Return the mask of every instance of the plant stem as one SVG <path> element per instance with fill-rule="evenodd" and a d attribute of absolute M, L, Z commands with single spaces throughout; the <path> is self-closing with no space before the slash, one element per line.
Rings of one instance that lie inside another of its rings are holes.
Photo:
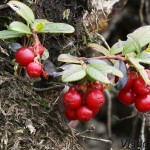
<path fill-rule="evenodd" d="M 121 55 L 111 56 L 100 56 L 91 58 L 79 57 L 78 60 L 82 60 L 83 61 L 93 59 L 102 59 L 100 60 L 105 59 L 116 59 L 120 60 L 125 61 L 125 58 L 121 56 L 125 56 L 122 54 Z"/>

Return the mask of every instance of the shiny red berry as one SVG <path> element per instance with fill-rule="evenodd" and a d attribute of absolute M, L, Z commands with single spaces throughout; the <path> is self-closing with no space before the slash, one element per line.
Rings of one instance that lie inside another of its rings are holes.
<path fill-rule="evenodd" d="M 77 91 L 78 90 L 78 86 L 76 85 L 74 85 L 70 87 L 69 90 L 70 91 Z"/>
<path fill-rule="evenodd" d="M 91 109 L 93 113 L 93 117 L 94 116 L 99 112 L 100 108 L 93 108 L 95 109 Z"/>
<path fill-rule="evenodd" d="M 45 71 L 44 72 L 43 70 L 42 75 L 44 79 L 48 79 L 49 75 L 49 73 Z"/>
<path fill-rule="evenodd" d="M 133 87 L 135 92 L 139 95 L 145 95 L 150 94 L 150 84 L 146 85 L 145 82 L 141 76 L 139 76 L 134 82 Z"/>
<path fill-rule="evenodd" d="M 150 94 L 146 95 L 144 95 L 137 97 L 137 98 L 135 102 L 135 106 L 139 112 L 145 112 L 150 111 Z"/>
<path fill-rule="evenodd" d="M 82 96 L 76 91 L 69 91 L 65 93 L 62 98 L 64 105 L 66 108 L 75 109 L 77 109 L 81 106 L 82 102 Z"/>
<path fill-rule="evenodd" d="M 45 47 L 44 49 L 43 45 L 39 44 L 38 46 L 39 50 L 39 54 L 41 58 L 42 57 L 44 52 Z"/>
<path fill-rule="evenodd" d="M 104 88 L 103 89 L 103 84 L 100 82 L 96 81 L 91 83 L 88 85 L 88 87 L 90 90 L 94 88 L 99 90 L 103 92 Z"/>
<path fill-rule="evenodd" d="M 77 118 L 79 121 L 84 122 L 88 121 L 92 118 L 93 114 L 93 112 L 86 106 L 81 106 L 77 111 Z"/>
<path fill-rule="evenodd" d="M 131 88 L 133 86 L 134 78 L 134 74 L 130 72 L 129 74 L 128 72 L 128 80 L 126 84 L 123 89 L 127 89 L 127 90 Z"/>
<path fill-rule="evenodd" d="M 105 98 L 102 92 L 97 89 L 93 89 L 89 91 L 86 96 L 85 99 L 86 104 L 90 109 L 99 108 L 103 106 L 105 102 Z"/>
<path fill-rule="evenodd" d="M 130 89 L 126 90 L 127 89 L 123 89 L 119 92 L 118 97 L 120 102 L 125 105 L 128 106 L 134 103 L 136 98 L 136 94 Z"/>
<path fill-rule="evenodd" d="M 34 61 L 34 57 L 35 57 L 34 53 L 28 48 L 27 47 L 23 47 L 19 49 L 18 49 L 15 54 L 15 58 L 18 63 L 22 66 L 27 66 L 29 63 Z"/>
<path fill-rule="evenodd" d="M 30 78 L 36 78 L 40 77 L 40 76 L 42 72 L 42 65 L 40 63 L 32 62 L 30 63 L 29 63 L 26 69 L 27 73 Z"/>
<path fill-rule="evenodd" d="M 66 108 L 65 110 L 65 114 L 68 119 L 71 120 L 77 120 L 77 115 L 76 110 L 71 110 L 73 109 Z"/>

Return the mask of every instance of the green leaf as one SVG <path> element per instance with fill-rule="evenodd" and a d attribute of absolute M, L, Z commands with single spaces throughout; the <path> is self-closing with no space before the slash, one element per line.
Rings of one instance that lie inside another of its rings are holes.
<path fill-rule="evenodd" d="M 137 58 L 144 59 L 150 59 L 150 52 L 144 51 L 139 55 L 139 57 Z"/>
<path fill-rule="evenodd" d="M 70 25 L 63 23 L 56 23 L 48 22 L 50 23 L 46 23 L 44 27 L 40 32 L 47 33 L 73 33 L 75 31 L 74 27 L 73 27 Z"/>
<path fill-rule="evenodd" d="M 0 31 L 0 39 L 7 39 L 11 38 L 22 37 L 24 35 L 26 34 L 24 34 L 19 32 L 6 30 L 2 30 L 4 31 Z"/>
<path fill-rule="evenodd" d="M 120 41 L 116 43 L 111 47 L 110 52 L 113 56 L 114 55 L 122 52 L 123 50 L 123 46 L 124 48 L 125 41 Z"/>
<path fill-rule="evenodd" d="M 38 32 L 41 32 L 47 22 L 50 22 L 48 20 L 44 19 L 35 19 L 34 24 L 33 22 L 32 29 L 33 29 Z"/>
<path fill-rule="evenodd" d="M 101 64 L 95 63 L 97 64 L 90 64 L 88 65 L 86 70 L 88 75 L 93 79 L 97 81 L 98 81 L 109 84 L 110 83 L 111 83 L 108 78 L 107 75 L 109 73 L 111 73 L 121 78 L 123 77 L 123 76 L 122 72 L 115 68 L 115 67 L 108 65 Z"/>
<path fill-rule="evenodd" d="M 8 4 L 15 12 L 23 18 L 29 23 L 32 24 L 34 22 L 35 18 L 33 11 L 26 5 L 24 3 L 17 1 L 9 1 Z"/>
<path fill-rule="evenodd" d="M 150 81 L 146 72 L 143 66 L 139 64 L 139 59 L 138 58 L 128 57 L 128 59 L 136 69 L 140 74 L 144 80 L 147 85 L 148 83 L 149 85 Z"/>
<path fill-rule="evenodd" d="M 69 54 L 60 54 L 58 57 L 58 61 L 70 63 L 79 63 L 81 62 L 77 59 L 78 58 Z"/>
<path fill-rule="evenodd" d="M 132 33 L 128 35 L 128 37 L 127 41 L 126 41 L 124 46 L 123 53 L 125 54 L 138 50 L 149 43 L 150 43 L 150 26 L 144 26 L 142 27 L 141 27 L 136 30 Z"/>
<path fill-rule="evenodd" d="M 109 51 L 104 47 L 98 44 L 94 43 L 89 43 L 87 46 L 92 49 L 101 53 L 106 56 L 110 56 L 111 55 Z M 110 60 L 113 64 L 115 61 L 110 59 Z"/>
<path fill-rule="evenodd" d="M 13 22 L 10 24 L 8 28 L 10 29 L 8 30 L 11 30 L 16 31 L 21 33 L 32 34 L 32 33 L 29 27 L 21 22 L 16 21 L 14 22 Z"/>
<path fill-rule="evenodd" d="M 45 47 L 44 52 L 42 58 L 42 60 L 45 60 L 49 58 L 49 52 Z"/>
<path fill-rule="evenodd" d="M 69 69 L 63 72 L 62 79 L 63 82 L 70 82 L 77 81 L 85 77 L 86 76 L 86 72 L 84 68 L 80 65 L 71 65 L 73 66 Z"/>
<path fill-rule="evenodd" d="M 104 47 L 98 44 L 94 43 L 89 43 L 87 46 L 87 47 L 92 48 L 92 49 L 101 53 L 105 55 L 105 56 L 109 56 L 110 54 L 108 50 Z"/>

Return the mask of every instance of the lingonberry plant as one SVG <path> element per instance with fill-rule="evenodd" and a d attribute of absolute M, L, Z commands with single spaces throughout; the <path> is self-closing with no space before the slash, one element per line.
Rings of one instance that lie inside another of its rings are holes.
<path fill-rule="evenodd" d="M 140 112 L 145 112 L 150 111 L 150 70 L 146 69 L 143 64 L 150 64 L 150 46 L 148 45 L 150 42 L 150 26 L 143 26 L 136 30 L 132 33 L 128 35 L 126 41 L 120 41 L 114 44 L 110 49 L 106 43 L 107 48 L 104 47 L 95 43 L 90 43 L 86 46 L 101 53 L 99 56 L 91 58 L 80 57 L 67 54 L 62 54 L 58 57 L 58 61 L 67 63 L 59 67 L 64 70 L 60 72 L 53 71 L 56 76 L 62 75 L 62 82 L 71 82 L 78 81 L 78 83 L 73 85 L 69 89 L 62 97 L 63 104 L 65 108 L 64 112 L 67 118 L 71 120 L 88 121 L 95 115 L 99 112 L 99 110 L 105 105 L 104 88 L 109 89 L 110 84 L 115 87 L 119 90 L 118 96 L 121 103 L 127 106 L 134 104 L 136 109 Z M 41 43 L 38 37 L 38 33 L 70 33 L 74 32 L 74 28 L 68 24 L 60 23 L 56 23 L 50 22 L 45 19 L 35 19 L 34 13 L 29 7 L 22 3 L 17 1 L 10 1 L 8 4 L 16 13 L 26 20 L 26 24 L 16 21 L 13 22 L 9 25 L 8 30 L 0 31 L 0 39 L 6 39 L 11 38 L 22 37 L 26 39 L 23 45 L 16 49 L 15 55 L 15 59 L 20 67 L 24 67 L 27 73 L 30 78 L 36 78 L 42 76 L 47 79 L 49 74 L 42 65 L 42 61 L 45 61 L 48 57 L 48 52 Z M 107 63 L 104 59 L 108 59 Z"/>
<path fill-rule="evenodd" d="M 105 101 L 105 98 L 103 94 L 103 86 L 101 82 L 94 82 L 84 81 L 83 83 L 76 85 L 78 84 L 75 84 L 69 88 L 68 92 L 65 93 L 62 98 L 63 99 L 63 103 L 65 107 L 65 113 L 67 118 L 71 120 L 88 121 L 95 115 L 99 112 L 100 108 L 104 105 Z"/>
<path fill-rule="evenodd" d="M 79 84 L 73 86 L 68 90 L 75 90 L 79 92 L 82 96 L 82 105 L 73 111 L 76 115 L 73 119 L 67 115 L 65 116 L 71 120 L 89 121 L 91 117 L 97 114 L 104 104 L 105 102 L 105 98 L 103 94 L 104 87 L 107 87 L 108 90 L 111 84 L 119 90 L 118 97 L 119 101 L 126 106 L 131 106 L 129 105 L 135 104 L 135 108 L 140 112 L 145 112 L 150 111 L 150 70 L 145 68 L 144 64 L 150 64 L 150 46 L 148 45 L 150 42 L 150 26 L 144 26 L 136 30 L 132 33 L 128 35 L 126 41 L 120 41 L 115 44 L 110 48 L 107 49 L 104 47 L 95 43 L 89 43 L 88 47 L 101 53 L 99 57 L 89 58 L 73 56 L 69 54 L 62 54 L 58 57 L 58 61 L 67 63 L 59 68 L 63 68 L 62 75 L 62 82 L 70 82 L 79 81 Z M 110 60 L 105 62 L 104 59 Z M 92 116 L 91 114 L 90 110 L 92 112 Z"/>
<path fill-rule="evenodd" d="M 44 69 L 43 64 L 42 66 L 42 61 L 46 60 L 49 56 L 48 54 L 48 50 L 42 45 L 39 39 L 37 34 L 40 33 L 70 33 L 74 32 L 74 28 L 71 26 L 67 24 L 61 23 L 57 23 L 49 22 L 48 20 L 44 19 L 35 19 L 35 16 L 32 10 L 26 5 L 18 1 L 11 1 L 7 3 L 15 12 L 23 18 L 25 19 L 26 23 L 25 25 L 23 22 L 16 21 L 12 22 L 8 27 L 8 30 L 0 31 L 0 39 L 6 39 L 19 37 L 23 37 L 24 41 L 23 46 L 19 46 L 19 48 L 16 48 L 15 57 L 16 62 L 18 63 L 20 67 L 24 67 L 27 73 L 30 78 L 37 78 L 41 76 L 41 74 L 44 78 L 48 78 L 48 74 Z"/>

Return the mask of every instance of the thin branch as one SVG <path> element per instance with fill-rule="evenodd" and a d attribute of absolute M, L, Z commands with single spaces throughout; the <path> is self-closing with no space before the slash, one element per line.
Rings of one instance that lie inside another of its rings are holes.
<path fill-rule="evenodd" d="M 125 58 L 121 56 L 124 56 L 122 55 L 118 55 L 114 56 L 100 56 L 91 58 L 79 57 L 78 60 L 84 60 L 82 61 L 93 59 L 101 59 L 99 60 L 106 59 L 116 59 L 120 60 L 125 61 Z"/>
<path fill-rule="evenodd" d="M 144 23 L 144 19 L 143 12 L 145 1 L 146 0 L 141 0 L 141 2 L 139 12 L 140 19 L 142 26 Z"/>
<path fill-rule="evenodd" d="M 112 108 L 112 103 L 111 96 L 108 90 L 105 90 L 105 92 L 107 96 L 108 105 L 107 110 L 107 124 L 108 134 L 108 138 L 111 139 L 112 137 L 111 124 L 111 116 L 112 118 L 111 114 Z"/>
<path fill-rule="evenodd" d="M 97 33 L 97 35 L 102 41 L 104 43 L 108 50 L 110 50 L 110 48 L 108 44 L 103 36 Z"/>
<path fill-rule="evenodd" d="M 116 120 L 117 119 L 119 121 L 123 121 L 129 119 L 136 118 L 134 117 L 138 116 L 137 112 L 136 114 L 132 115 L 126 117 L 120 118 L 114 115 L 113 118 L 114 116 Z"/>
<path fill-rule="evenodd" d="M 52 87 L 42 88 L 34 88 L 36 87 L 33 88 L 35 92 L 42 92 L 50 90 L 57 88 L 61 88 L 65 86 L 60 85 L 56 85 Z"/>
<path fill-rule="evenodd" d="M 91 140 L 104 142 L 107 143 L 111 144 L 113 142 L 111 141 L 106 139 L 98 138 L 91 137 L 82 135 L 78 135 L 78 137 L 79 137 Z"/>
<path fill-rule="evenodd" d="M 0 10 L 3 9 L 10 7 L 6 4 L 2 4 L 1 6 L 0 4 Z"/>
<path fill-rule="evenodd" d="M 141 130 L 140 137 L 141 143 L 145 143 L 145 133 L 144 135 L 145 131 L 145 127 L 146 119 L 143 115 Z M 140 150 L 145 150 L 145 146 L 141 146 Z"/>

